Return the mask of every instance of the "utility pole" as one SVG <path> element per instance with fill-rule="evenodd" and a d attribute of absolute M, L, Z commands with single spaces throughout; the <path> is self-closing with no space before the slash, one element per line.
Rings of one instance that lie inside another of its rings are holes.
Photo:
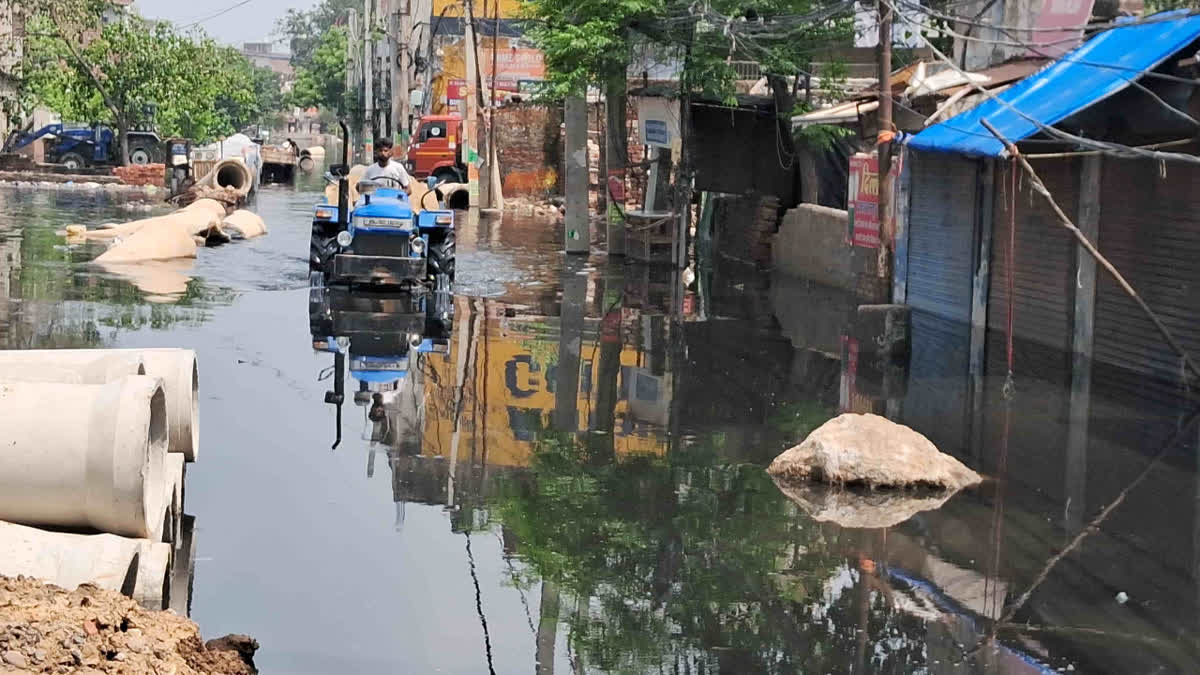
<path fill-rule="evenodd" d="M 411 52 L 409 43 L 411 36 L 411 0 L 391 0 L 394 4 L 390 22 L 394 48 L 391 67 L 393 71 L 391 113 L 395 145 L 403 152 L 407 152 L 410 130 L 409 120 L 410 108 L 409 96 L 411 72 Z"/>
<path fill-rule="evenodd" d="M 502 179 L 499 165 L 498 150 L 496 142 L 497 111 L 496 98 L 496 92 L 498 65 L 498 51 L 500 8 L 500 0 L 493 0 L 493 24 L 492 57 L 490 85 L 488 108 L 489 112 L 488 119 L 488 160 L 489 182 L 488 207 L 494 209 L 503 209 L 504 205 L 502 190 Z"/>
<path fill-rule="evenodd" d="M 466 15 L 464 53 L 466 64 L 466 82 L 464 124 L 467 138 L 461 139 L 463 159 L 467 166 L 468 191 L 471 209 L 475 209 L 480 205 L 479 160 L 480 137 L 478 131 L 478 104 L 479 96 L 478 85 L 479 81 L 473 6 L 472 0 L 464 0 Z"/>
<path fill-rule="evenodd" d="M 580 94 L 566 97 L 564 114 L 566 130 L 566 173 L 565 182 L 566 196 L 565 233 L 565 252 L 589 254 L 590 244 L 590 228 L 588 208 L 588 152 L 587 148 L 588 126 L 588 115 L 586 99 Z"/>
<path fill-rule="evenodd" d="M 373 155 L 375 102 L 374 97 L 375 50 L 372 36 L 373 0 L 364 0 L 364 10 L 362 32 L 363 37 L 364 85 L 364 119 L 362 141 L 367 163 L 371 161 Z"/>
<path fill-rule="evenodd" d="M 355 99 L 354 94 L 359 91 L 361 80 L 359 61 L 362 52 L 358 43 L 358 15 L 356 9 L 349 9 L 348 14 L 348 26 L 346 84 L 345 90 L 346 100 L 351 101 Z M 352 160 L 357 156 L 358 141 L 355 137 L 361 130 L 351 128 L 351 137 L 345 141 L 350 145 L 348 149 Z"/>
<path fill-rule="evenodd" d="M 607 248 L 609 256 L 624 256 L 626 252 L 625 229 L 626 174 L 628 162 L 628 136 L 626 119 L 627 107 L 627 83 L 626 68 L 622 67 L 619 73 L 613 72 L 608 79 L 605 94 L 606 129 L 605 148 L 605 179 L 608 200 L 607 223 Z"/>
<path fill-rule="evenodd" d="M 889 267 L 889 249 L 894 237 L 890 215 L 892 208 L 892 189 L 888 178 L 891 166 L 891 142 L 893 127 L 893 105 L 890 81 L 892 49 L 892 34 L 893 12 L 891 5 L 885 0 L 877 0 L 879 27 L 878 68 L 879 87 L 877 116 L 878 122 L 877 148 L 878 154 L 878 217 L 880 225 L 880 241 L 878 257 L 878 275 L 882 278 L 890 278 Z"/>

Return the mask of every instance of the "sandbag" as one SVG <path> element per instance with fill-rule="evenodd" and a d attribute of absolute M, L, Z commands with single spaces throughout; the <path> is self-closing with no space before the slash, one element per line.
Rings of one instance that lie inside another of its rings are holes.
<path fill-rule="evenodd" d="M 197 245 L 192 236 L 207 236 L 215 232 L 215 236 L 226 236 L 220 229 L 220 221 L 208 210 L 198 209 L 193 211 L 181 211 L 163 218 L 149 227 L 143 227 L 127 238 L 119 241 L 110 249 L 95 259 L 99 263 L 114 263 L 137 262 L 145 260 L 165 260 L 175 258 L 195 258 Z"/>
<path fill-rule="evenodd" d="M 223 224 L 225 229 L 247 239 L 263 235 L 267 233 L 266 225 L 260 216 L 248 210 L 238 210 L 224 219 Z"/>
<path fill-rule="evenodd" d="M 198 210 L 205 210 L 210 212 L 215 216 L 219 218 L 225 218 L 227 211 L 225 205 L 219 201 L 209 198 L 202 198 L 182 208 L 183 211 Z"/>

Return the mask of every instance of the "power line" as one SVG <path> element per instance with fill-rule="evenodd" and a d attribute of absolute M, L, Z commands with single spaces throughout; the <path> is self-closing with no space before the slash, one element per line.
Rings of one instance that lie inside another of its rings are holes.
<path fill-rule="evenodd" d="M 251 2 L 253 0 L 241 0 L 241 1 L 227 8 L 208 16 L 194 21 L 178 28 L 180 30 L 186 30 L 206 22 L 224 15 Z"/>

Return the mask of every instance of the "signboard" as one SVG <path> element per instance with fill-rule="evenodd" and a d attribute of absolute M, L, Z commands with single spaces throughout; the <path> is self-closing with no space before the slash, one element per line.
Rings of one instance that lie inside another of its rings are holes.
<path fill-rule="evenodd" d="M 495 54 L 496 68 L 496 89 L 511 92 L 519 92 L 523 81 L 541 81 L 545 79 L 544 55 L 538 49 L 514 47 L 505 47 L 502 40 L 500 47 Z M 482 75 L 485 86 L 490 86 L 492 74 L 492 55 L 489 45 L 481 45 L 480 51 L 481 57 Z"/>
<path fill-rule="evenodd" d="M 847 205 L 849 226 L 845 240 L 845 244 L 867 248 L 880 248 L 880 233 L 878 155 L 858 153 L 850 158 L 848 201 Z M 890 177 L 893 187 L 892 194 L 896 194 L 894 187 L 901 168 L 901 155 L 892 158 Z M 894 219 L 894 209 L 889 215 Z"/>
<path fill-rule="evenodd" d="M 448 101 L 462 100 L 465 96 L 466 88 L 466 81 L 463 79 L 451 79 L 447 84 L 446 94 Z"/>
<path fill-rule="evenodd" d="M 1030 48 L 1026 55 L 1058 58 L 1080 44 L 1083 34 L 1083 27 L 1087 24 L 1092 12 L 1094 0 L 1043 0 L 1042 8 L 1035 23 Z"/>
<path fill-rule="evenodd" d="M 462 17 L 466 15 L 464 7 L 464 0 L 433 0 L 432 7 L 432 16 L 437 17 Z M 521 18 L 521 0 L 492 0 L 498 3 L 499 14 L 501 19 Z M 473 8 L 476 19 L 493 17 L 497 7 L 490 1 L 485 5 L 478 3 Z"/>

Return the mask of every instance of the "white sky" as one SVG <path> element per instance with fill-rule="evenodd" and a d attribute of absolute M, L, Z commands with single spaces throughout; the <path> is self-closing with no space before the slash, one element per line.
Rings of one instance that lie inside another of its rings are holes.
<path fill-rule="evenodd" d="M 237 7 L 244 0 L 135 0 L 134 7 L 146 18 L 171 21 L 180 27 L 203 19 L 200 25 L 210 35 L 221 42 L 240 47 L 243 42 L 263 41 L 273 37 L 276 21 L 283 16 L 288 9 L 307 9 L 316 4 L 316 0 L 251 0 Z M 229 10 L 215 17 L 224 10 Z"/>

